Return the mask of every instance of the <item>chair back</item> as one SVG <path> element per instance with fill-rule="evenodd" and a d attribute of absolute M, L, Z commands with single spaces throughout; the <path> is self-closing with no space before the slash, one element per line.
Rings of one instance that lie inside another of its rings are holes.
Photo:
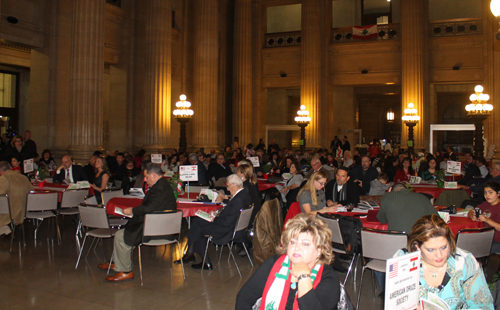
<path fill-rule="evenodd" d="M 102 204 L 105 205 L 106 205 L 108 201 L 112 198 L 116 197 L 120 197 L 124 196 L 123 191 L 124 190 L 118 189 L 114 189 L 112 190 L 104 190 L 101 192 L 102 198 Z"/>
<path fill-rule="evenodd" d="M 106 209 L 101 207 L 96 207 L 81 205 L 79 203 L 78 207 L 82 224 L 83 225 L 90 228 L 103 229 L 110 229 L 108 218 L 106 213 Z"/>
<path fill-rule="evenodd" d="M 180 234 L 181 230 L 183 213 L 180 210 L 176 212 L 168 212 L 145 214 L 143 236 L 163 236 L 175 234 Z"/>
<path fill-rule="evenodd" d="M 317 217 L 324 221 L 328 226 L 330 229 L 332 233 L 332 238 L 331 240 L 333 243 L 344 244 L 344 243 L 340 227 L 339 219 L 327 217 L 322 214 L 318 213 Z"/>
<path fill-rule="evenodd" d="M 34 211 L 40 211 L 57 210 L 58 198 L 58 192 L 31 192 L 27 194 L 26 209 L 27 212 Z"/>
<path fill-rule="evenodd" d="M 246 229 L 249 225 L 254 206 L 252 203 L 249 207 L 241 209 L 239 218 L 236 224 L 235 229 L 235 233 Z"/>
<path fill-rule="evenodd" d="M 0 215 L 9 215 L 10 219 L 11 218 L 10 207 L 9 203 L 9 199 L 7 195 L 0 195 Z"/>
<path fill-rule="evenodd" d="M 366 258 L 371 258 L 381 260 L 386 260 L 392 258 L 397 251 L 407 246 L 408 236 L 407 234 L 400 232 L 388 231 L 363 228 L 361 231 L 361 241 L 363 257 Z"/>
<path fill-rule="evenodd" d="M 62 195 L 61 206 L 61 208 L 73 208 L 77 207 L 79 203 L 83 203 L 85 199 L 85 198 L 88 194 L 88 190 L 86 189 L 84 190 L 65 190 Z"/>
<path fill-rule="evenodd" d="M 456 245 L 460 248 L 469 252 L 473 254 L 476 259 L 483 257 L 489 256 L 494 235 L 495 229 L 492 227 L 483 227 L 485 228 L 467 229 L 463 229 L 458 232 L 456 238 Z"/>

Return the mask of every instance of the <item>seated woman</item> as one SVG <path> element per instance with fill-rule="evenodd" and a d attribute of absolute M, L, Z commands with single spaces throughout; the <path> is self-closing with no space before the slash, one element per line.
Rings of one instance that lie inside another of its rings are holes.
<path fill-rule="evenodd" d="M 333 258 L 331 239 L 332 234 L 325 222 L 311 215 L 299 214 L 287 223 L 281 238 L 281 244 L 277 250 L 280 255 L 273 256 L 263 263 L 241 289 L 237 296 L 235 309 L 337 309 L 340 293 L 340 286 L 338 277 L 329 265 Z"/>
<path fill-rule="evenodd" d="M 410 177 L 414 175 L 414 171 L 411 165 L 411 160 L 409 157 L 405 157 L 402 161 L 402 167 L 397 170 L 394 179 L 394 183 L 404 182 L 408 182 L 410 179 Z"/>
<path fill-rule="evenodd" d="M 279 170 L 281 174 L 288 173 L 290 173 L 290 166 L 294 159 L 292 156 L 288 156 L 284 158 L 285 159 L 281 161 L 280 164 Z"/>
<path fill-rule="evenodd" d="M 446 302 L 451 310 L 460 309 L 494 309 L 493 300 L 482 270 L 472 254 L 456 247 L 454 236 L 446 223 L 437 215 L 427 215 L 420 218 L 413 226 L 408 242 L 408 249 L 399 250 L 395 256 L 401 256 L 408 252 L 421 251 L 421 259 L 419 297 L 427 299 L 429 292 L 435 294 Z"/>
<path fill-rule="evenodd" d="M 248 192 L 251 200 L 254 206 L 250 222 L 249 227 L 253 227 L 253 222 L 257 213 L 261 210 L 261 201 L 262 199 L 260 195 L 257 183 L 257 180 L 253 173 L 253 167 L 250 162 L 246 161 L 240 161 L 240 165 L 238 165 L 237 170 L 237 175 L 241 177 L 243 182 L 244 189 Z"/>
<path fill-rule="evenodd" d="M 300 204 L 301 211 L 307 214 L 311 214 L 331 212 L 335 212 L 337 208 L 335 207 L 326 207 L 326 200 L 325 193 L 323 189 L 327 181 L 327 177 L 325 173 L 321 170 L 313 173 L 304 186 L 299 192 L 297 196 L 297 200 Z"/>
<path fill-rule="evenodd" d="M 300 165 L 296 162 L 292 162 L 290 165 L 290 172 L 292 176 L 292 177 L 285 182 L 284 186 L 280 185 L 276 185 L 276 190 L 277 188 L 280 192 L 284 203 L 285 201 L 286 203 L 286 196 L 290 190 L 292 190 L 299 187 L 302 183 L 304 179 Z"/>
<path fill-rule="evenodd" d="M 344 167 L 349 168 L 354 164 L 354 162 L 352 158 L 351 152 L 347 150 L 344 152 L 343 165 Z"/>
<path fill-rule="evenodd" d="M 484 197 L 486 201 L 480 204 L 478 207 L 482 212 L 478 219 L 473 209 L 468 214 L 471 219 L 475 221 L 479 221 L 483 222 L 486 227 L 494 227 L 495 231 L 494 238 L 490 252 L 489 254 L 500 253 L 500 188 L 500 184 L 494 181 L 488 181 L 483 186 Z"/>
<path fill-rule="evenodd" d="M 436 169 L 437 163 L 436 159 L 434 157 L 430 157 L 424 169 L 420 172 L 420 176 L 424 181 L 433 180 L 437 173 L 438 169 Z"/>
<path fill-rule="evenodd" d="M 270 165 L 272 170 L 274 170 L 274 173 L 280 173 L 279 169 L 280 161 L 279 155 L 277 152 L 273 152 L 271 155 L 271 158 L 269 162 L 268 161 L 268 165 Z"/>
<path fill-rule="evenodd" d="M 97 170 L 94 180 L 94 183 L 91 185 L 94 190 L 96 198 L 98 204 L 102 204 L 102 200 L 101 191 L 106 189 L 109 179 L 109 173 L 106 161 L 101 157 L 98 157 L 95 161 L 95 167 Z"/>
<path fill-rule="evenodd" d="M 43 149 L 42 155 L 39 161 L 39 166 L 41 166 L 45 167 L 49 170 L 54 170 L 58 167 L 57 166 L 54 159 L 53 158 L 50 150 L 49 149 L 45 149 L 44 151 Z"/>
<path fill-rule="evenodd" d="M 122 182 L 121 188 L 123 189 L 124 194 L 128 194 L 131 187 L 135 187 L 134 186 L 136 180 L 136 176 L 141 173 L 141 169 L 134 166 L 134 162 L 133 157 L 130 155 L 126 156 L 122 166 L 121 165 L 115 176 L 116 180 L 121 180 Z"/>
<path fill-rule="evenodd" d="M 22 162 L 21 158 L 17 157 L 18 156 L 13 156 L 10 161 L 12 168 L 12 170 L 17 172 L 21 174 L 22 173 L 21 162 Z"/>

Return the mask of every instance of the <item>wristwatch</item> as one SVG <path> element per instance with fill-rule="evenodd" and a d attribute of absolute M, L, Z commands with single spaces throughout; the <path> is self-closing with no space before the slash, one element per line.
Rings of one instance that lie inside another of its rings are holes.
<path fill-rule="evenodd" d="M 310 278 L 310 274 L 304 274 L 306 273 L 302 274 L 297 278 L 297 281 L 300 281 L 301 279 Z"/>

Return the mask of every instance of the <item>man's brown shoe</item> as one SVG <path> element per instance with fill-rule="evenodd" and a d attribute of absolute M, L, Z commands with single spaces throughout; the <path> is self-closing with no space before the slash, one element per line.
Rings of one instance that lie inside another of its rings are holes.
<path fill-rule="evenodd" d="M 110 269 L 109 266 L 109 262 L 104 264 L 100 264 L 99 263 L 98 268 L 104 270 L 108 270 L 108 267 L 110 270 L 114 270 L 115 269 L 115 265 L 113 264 L 112 263 Z"/>
<path fill-rule="evenodd" d="M 133 272 L 128 273 L 120 272 L 115 275 L 106 277 L 106 280 L 109 281 L 114 282 L 118 282 L 126 280 L 130 280 L 134 278 L 134 276 Z"/>

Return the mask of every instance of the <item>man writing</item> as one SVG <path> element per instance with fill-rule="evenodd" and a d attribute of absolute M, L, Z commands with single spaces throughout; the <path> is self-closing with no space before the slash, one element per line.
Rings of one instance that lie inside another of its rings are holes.
<path fill-rule="evenodd" d="M 345 206 L 349 204 L 353 204 L 357 205 L 360 201 L 359 196 L 359 191 L 354 183 L 348 175 L 348 170 L 344 167 L 339 167 L 336 173 L 336 179 L 329 182 L 325 187 L 325 194 L 327 201 L 327 207 L 338 206 Z"/>
<path fill-rule="evenodd" d="M 133 279 L 134 275 L 132 271 L 133 267 L 132 259 L 133 249 L 141 243 L 144 225 L 144 218 L 146 214 L 154 213 L 156 211 L 173 211 L 177 210 L 176 200 L 172 188 L 164 177 L 160 166 L 153 163 L 149 163 L 144 171 L 145 178 L 149 188 L 142 202 L 138 207 L 123 209 L 123 213 L 129 215 L 133 216 L 125 228 L 117 232 L 114 239 L 114 253 L 113 257 L 115 263 L 109 268 L 117 272 L 115 275 L 106 277 L 106 281 L 116 282 Z M 99 269 L 108 270 L 109 263 L 98 265 Z"/>
<path fill-rule="evenodd" d="M 75 183 L 79 181 L 88 181 L 88 177 L 82 166 L 72 164 L 72 159 L 70 155 L 65 155 L 62 159 L 62 164 L 57 168 L 56 173 L 53 178 L 54 182 L 62 183 L 65 180 L 70 183 Z"/>
<path fill-rule="evenodd" d="M 12 169 L 9 163 L 5 161 L 0 161 L 0 195 L 8 195 L 12 219 L 13 219 L 16 226 L 23 223 L 25 215 L 26 203 L 27 195 L 33 188 L 27 177 L 12 170 Z M 0 235 L 5 234 L 9 234 L 11 231 L 8 225 L 11 221 L 9 214 L 0 215 Z"/>
<path fill-rule="evenodd" d="M 351 179 L 353 179 L 356 184 L 357 182 L 361 190 L 362 195 L 368 195 L 370 190 L 370 182 L 378 177 L 378 172 L 376 168 L 371 165 L 371 159 L 366 155 L 361 158 L 361 166 L 358 166 L 352 169 L 350 173 Z"/>

